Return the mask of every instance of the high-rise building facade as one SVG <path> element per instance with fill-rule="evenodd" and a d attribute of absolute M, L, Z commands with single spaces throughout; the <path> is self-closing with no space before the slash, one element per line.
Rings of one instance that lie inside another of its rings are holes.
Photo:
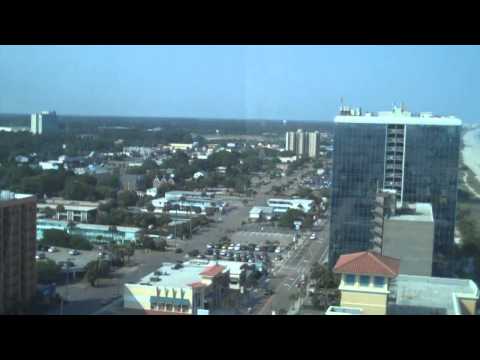
<path fill-rule="evenodd" d="M 34 295 L 36 290 L 36 274 L 35 263 L 36 241 L 36 196 L 21 194 L 16 194 L 6 191 L 0 191 L 0 314 L 5 313 L 14 312 L 17 306 L 28 304 Z"/>
<path fill-rule="evenodd" d="M 308 134 L 308 157 L 312 158 L 316 158 L 318 155 L 319 149 L 320 133 L 317 131 L 313 132 L 306 133 Z"/>
<path fill-rule="evenodd" d="M 54 132 L 58 130 L 58 125 L 57 116 L 55 112 L 50 112 L 44 111 L 40 113 L 35 113 L 31 114 L 31 124 L 30 131 L 32 134 L 39 135 L 46 133 L 50 133 Z"/>
<path fill-rule="evenodd" d="M 399 203 L 431 203 L 434 219 L 434 273 L 441 274 L 442 270 L 439 261 L 443 255 L 448 254 L 453 245 L 454 235 L 461 125 L 461 120 L 454 117 L 438 117 L 429 113 L 413 114 L 401 108 L 395 108 L 390 112 L 369 113 L 362 115 L 361 111 L 342 108 L 339 116 L 335 117 L 332 188 L 330 241 L 329 250 L 329 263 L 332 267 L 341 254 L 371 249 L 372 235 L 371 228 L 376 195 L 379 189 L 395 190 Z"/>
<path fill-rule="evenodd" d="M 286 145 L 285 149 L 288 151 L 296 152 L 296 133 L 294 132 L 286 132 Z"/>
<path fill-rule="evenodd" d="M 313 158 L 318 157 L 320 135 L 318 131 L 312 132 L 306 132 L 300 129 L 295 132 L 286 132 L 286 144 L 285 148 L 287 151 L 291 151 L 298 155 L 302 157 L 307 156 Z"/>

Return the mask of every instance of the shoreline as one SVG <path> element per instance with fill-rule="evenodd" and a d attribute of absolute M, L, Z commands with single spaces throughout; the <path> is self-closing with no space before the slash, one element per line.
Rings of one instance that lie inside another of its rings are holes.
<path fill-rule="evenodd" d="M 480 128 L 476 128 L 466 132 L 463 136 L 464 149 L 463 147 L 462 152 L 462 158 L 463 164 L 469 168 L 473 173 L 478 181 L 480 181 Z"/>

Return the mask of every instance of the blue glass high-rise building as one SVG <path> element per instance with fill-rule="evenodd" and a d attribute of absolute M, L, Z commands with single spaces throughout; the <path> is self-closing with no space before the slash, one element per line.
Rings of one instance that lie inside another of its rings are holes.
<path fill-rule="evenodd" d="M 437 260 L 448 254 L 454 243 L 454 237 L 461 127 L 461 120 L 454 117 L 440 117 L 427 113 L 413 114 L 399 107 L 389 112 L 370 113 L 362 114 L 361 109 L 353 110 L 343 107 L 335 120 L 332 185 L 331 217 L 329 255 L 329 263 L 332 267 L 341 254 L 372 249 L 372 221 L 376 195 L 379 190 L 386 189 L 395 190 L 399 204 L 420 202 L 432 204 L 435 228 L 434 241 L 434 273 L 440 275 L 447 270 L 438 266 Z"/>

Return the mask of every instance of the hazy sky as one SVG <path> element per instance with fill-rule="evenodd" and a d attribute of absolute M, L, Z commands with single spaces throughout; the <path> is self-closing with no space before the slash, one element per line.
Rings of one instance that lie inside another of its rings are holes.
<path fill-rule="evenodd" d="M 394 102 L 404 102 L 410 111 L 431 111 L 438 114 L 455 115 L 468 122 L 480 120 L 480 107 L 478 99 L 480 92 L 480 46 L 214 46 L 0 46 L 0 113 L 26 113 L 44 110 L 55 110 L 61 114 L 248 118 L 316 120 L 331 120 L 335 116 L 342 95 L 346 104 L 372 111 L 389 110 Z"/>

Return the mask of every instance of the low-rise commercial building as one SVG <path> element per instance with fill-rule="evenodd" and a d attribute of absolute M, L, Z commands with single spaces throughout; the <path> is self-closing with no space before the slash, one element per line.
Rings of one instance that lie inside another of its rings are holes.
<path fill-rule="evenodd" d="M 230 288 L 230 278 L 234 262 L 222 262 L 192 261 L 181 264 L 165 263 L 157 270 L 143 278 L 139 283 L 131 284 L 125 284 L 124 291 L 124 308 L 138 310 L 146 314 L 163 315 L 196 315 L 204 309 L 211 310 L 221 306 Z"/>
<path fill-rule="evenodd" d="M 139 241 L 142 233 L 142 229 L 134 227 L 118 226 L 79 223 L 73 224 L 69 222 L 56 220 L 44 219 L 38 219 L 36 228 L 37 230 L 37 240 L 43 239 L 44 233 L 47 230 L 52 230 L 52 229 L 64 231 L 69 234 L 81 236 L 92 242 L 107 243 L 111 241 L 122 244 Z"/>
<path fill-rule="evenodd" d="M 252 221 L 266 220 L 269 221 L 274 217 L 274 209 L 270 207 L 255 206 L 250 210 L 249 215 L 249 219 Z"/>
<path fill-rule="evenodd" d="M 56 220 L 62 220 L 86 223 L 92 222 L 95 220 L 97 211 L 99 206 L 99 202 L 74 201 L 59 199 L 48 199 L 43 202 L 37 204 L 37 209 L 41 212 L 45 212 L 48 208 L 56 212 L 55 217 Z"/>
<path fill-rule="evenodd" d="M 305 199 L 283 199 L 273 198 L 266 201 L 269 207 L 273 208 L 274 213 L 284 213 L 291 209 L 299 210 L 307 213 L 313 211 L 314 202 L 313 200 Z"/>

